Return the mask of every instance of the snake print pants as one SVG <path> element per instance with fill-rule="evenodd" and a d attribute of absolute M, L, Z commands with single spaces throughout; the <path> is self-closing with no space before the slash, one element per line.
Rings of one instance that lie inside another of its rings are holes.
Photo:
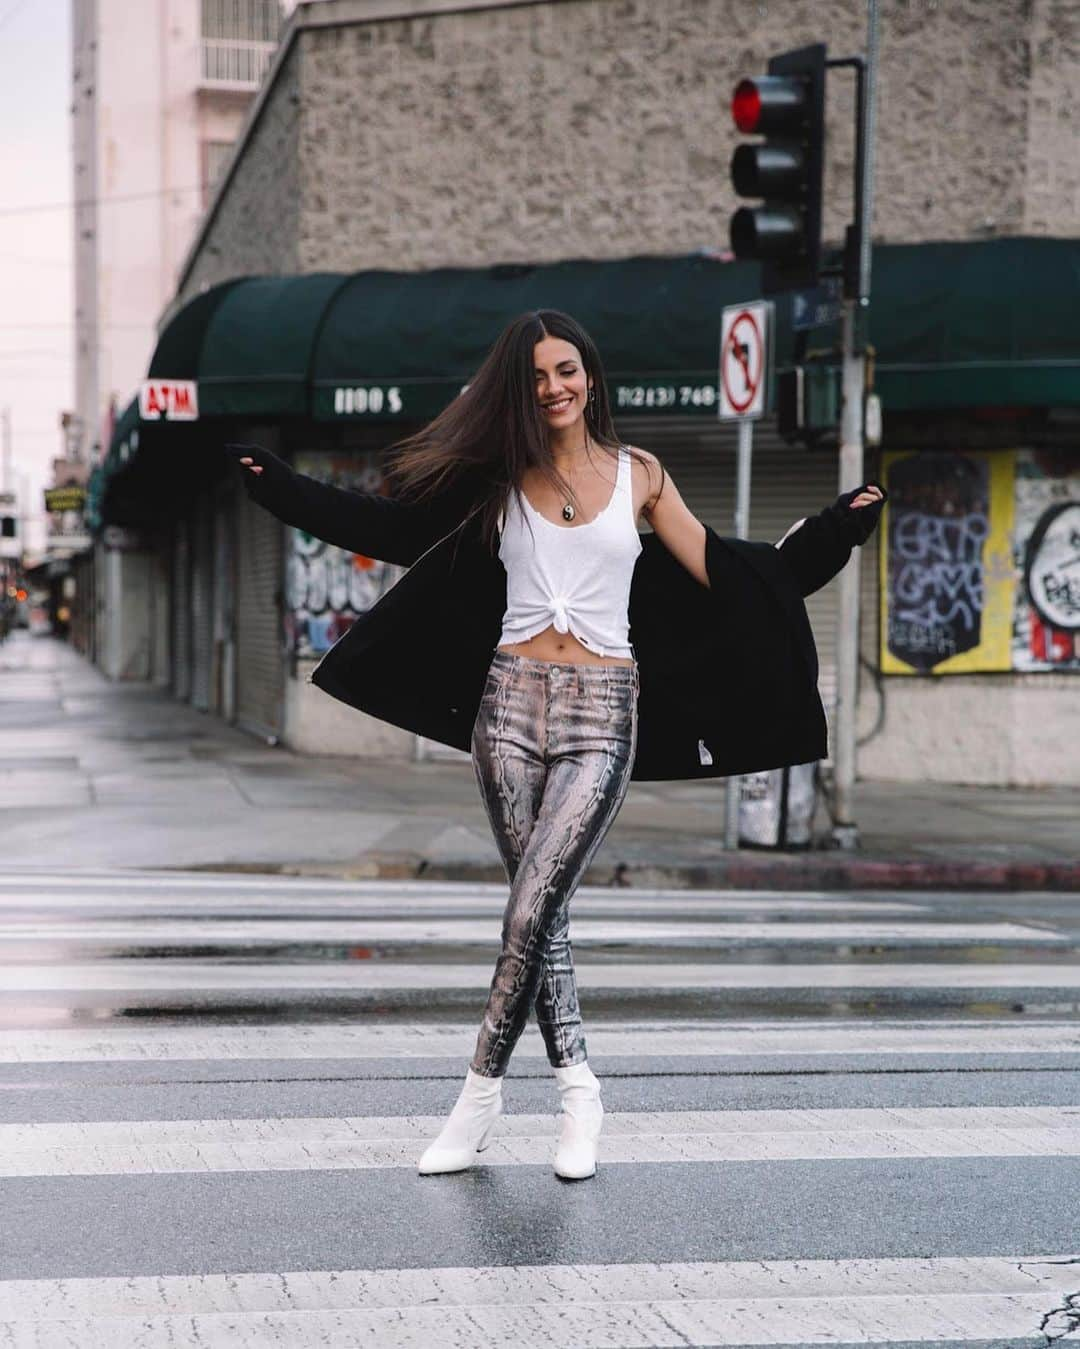
<path fill-rule="evenodd" d="M 638 667 L 627 665 L 555 663 L 495 650 L 472 735 L 472 759 L 480 790 L 511 887 L 503 921 L 502 942 L 472 1063 L 474 1073 L 501 1077 L 533 1006 L 551 1065 L 562 1068 L 585 1060 L 586 1051 L 569 937 L 569 900 L 619 810 L 629 786 L 637 739 Z"/>

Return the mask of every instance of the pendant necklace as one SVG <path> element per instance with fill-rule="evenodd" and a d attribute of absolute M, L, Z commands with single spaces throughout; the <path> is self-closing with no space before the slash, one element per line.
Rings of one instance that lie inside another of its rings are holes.
<path fill-rule="evenodd" d="M 563 518 L 568 522 L 572 521 L 575 517 L 577 511 L 569 499 L 563 504 L 562 513 Z M 586 436 L 585 451 L 587 456 L 588 450 L 588 436 Z"/>

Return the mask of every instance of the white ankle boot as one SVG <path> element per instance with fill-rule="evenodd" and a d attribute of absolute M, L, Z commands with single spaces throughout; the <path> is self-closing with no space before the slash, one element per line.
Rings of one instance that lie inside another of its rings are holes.
<path fill-rule="evenodd" d="M 418 1166 L 421 1175 L 454 1172 L 466 1169 L 475 1162 L 477 1154 L 485 1148 L 494 1125 L 502 1111 L 502 1077 L 487 1077 L 476 1074 L 469 1068 L 465 1084 L 441 1132 L 421 1156 Z"/>
<path fill-rule="evenodd" d="M 564 1179 L 583 1179 L 592 1176 L 596 1170 L 597 1147 L 604 1113 L 600 1098 L 600 1084 L 586 1062 L 554 1070 L 562 1100 L 562 1131 L 554 1162 L 555 1174 Z"/>

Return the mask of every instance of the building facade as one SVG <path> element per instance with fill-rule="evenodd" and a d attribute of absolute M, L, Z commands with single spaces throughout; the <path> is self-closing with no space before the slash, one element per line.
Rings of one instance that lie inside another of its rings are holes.
<path fill-rule="evenodd" d="M 276 44 L 282 11 L 276 0 L 168 0 L 136 6 L 121 0 L 73 0 L 73 71 L 72 130 L 75 213 L 76 412 L 86 448 L 108 443 L 115 409 L 127 400 L 144 375 L 160 312 L 174 293 L 180 268 Z"/>
<path fill-rule="evenodd" d="M 142 380 L 155 345 L 157 318 L 174 293 L 182 263 L 277 44 L 283 13 L 279 0 L 161 0 L 141 5 L 122 0 L 72 0 L 72 131 L 75 250 L 75 389 L 69 436 L 75 453 L 91 464 L 98 461 L 110 443 L 118 411 Z M 169 607 L 168 576 L 135 538 L 112 531 L 99 539 L 96 559 L 73 560 L 65 574 L 76 616 L 76 635 L 112 677 L 167 680 L 167 670 L 150 637 Z M 94 614 L 95 640 L 78 636 L 88 624 Z"/>
<path fill-rule="evenodd" d="M 731 210 L 729 97 L 738 77 L 762 71 L 770 54 L 827 37 L 831 56 L 862 51 L 864 7 L 858 0 L 740 5 L 733 0 L 564 0 L 560 3 L 320 0 L 299 5 L 178 275 L 160 339 L 240 277 L 348 277 L 356 273 L 555 267 L 567 261 L 723 257 Z M 896 487 L 896 506 L 880 547 L 863 556 L 860 772 L 883 779 L 1029 783 L 1077 781 L 1075 692 L 1080 656 L 1067 597 L 1053 610 L 1029 602 L 1027 559 L 1080 491 L 1075 421 L 1059 383 L 1005 397 L 990 374 L 976 393 L 963 383 L 966 353 L 903 351 L 886 306 L 932 305 L 931 268 L 991 268 L 968 287 L 977 330 L 1001 290 L 989 244 L 1034 241 L 1073 240 L 1080 203 L 1080 138 L 1075 137 L 1079 12 L 1065 1 L 897 0 L 882 5 L 874 243 L 891 262 L 892 291 L 875 293 L 871 338 L 880 342 L 886 437 L 867 468 Z M 396 577 L 393 569 L 328 550 L 250 509 L 227 478 L 204 482 L 168 534 L 172 591 L 172 684 L 179 694 L 305 751 L 411 755 L 433 752 L 410 736 L 334 705 L 305 682 L 321 650 Z M 416 423 L 393 415 L 370 368 L 358 365 L 337 383 L 338 417 L 324 407 L 332 381 L 302 407 L 239 399 L 203 421 L 206 435 L 242 432 L 293 455 L 308 471 L 346 483 L 378 486 L 380 449 Z M 659 453 L 693 511 L 723 533 L 732 529 L 735 434 L 716 420 L 714 405 L 656 406 L 644 379 L 621 383 L 615 411 L 623 438 Z M 786 446 L 767 417 L 757 432 L 750 533 L 769 540 L 836 494 L 836 452 Z M 826 236 L 837 242 L 850 215 L 853 95 L 844 73 L 829 76 Z M 827 705 L 832 699 L 837 599 L 831 586 L 810 600 Z M 657 326 L 662 284 L 648 299 L 658 369 L 668 369 L 662 344 L 688 317 L 676 304 Z M 238 290 L 222 300 L 208 333 L 223 338 Z M 256 306 L 248 312 L 252 351 L 266 329 Z M 1080 359 L 1065 335 L 1053 359 Z M 934 325 L 922 325 L 916 343 L 933 346 Z M 903 267 L 917 280 L 905 295 Z"/>

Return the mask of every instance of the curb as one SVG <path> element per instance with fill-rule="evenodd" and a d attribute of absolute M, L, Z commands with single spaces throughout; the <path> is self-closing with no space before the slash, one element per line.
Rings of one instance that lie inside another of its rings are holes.
<path fill-rule="evenodd" d="M 1016 892 L 1021 891 L 1080 892 L 1080 862 L 1006 862 L 978 863 L 956 860 L 894 860 L 829 853 L 773 856 L 743 854 L 713 861 L 654 865 L 619 862 L 590 866 L 581 883 L 603 887 L 813 891 L 879 890 Z M 506 884 L 506 874 L 500 863 L 433 861 L 414 854 L 362 854 L 352 862 L 238 863 L 210 864 L 178 869 L 230 873 L 269 874 L 343 880 L 427 880 Z"/>

